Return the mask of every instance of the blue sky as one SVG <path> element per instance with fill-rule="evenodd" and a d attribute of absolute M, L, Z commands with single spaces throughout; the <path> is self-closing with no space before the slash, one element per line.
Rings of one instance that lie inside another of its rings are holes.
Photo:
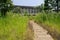
<path fill-rule="evenodd" d="M 28 6 L 37 6 L 42 4 L 40 3 L 44 3 L 44 0 L 12 0 L 13 2 L 13 4 L 17 5 Z"/>

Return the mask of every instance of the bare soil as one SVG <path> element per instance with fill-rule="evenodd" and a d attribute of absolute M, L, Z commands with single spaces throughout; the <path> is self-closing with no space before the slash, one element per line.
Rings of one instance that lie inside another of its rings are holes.
<path fill-rule="evenodd" d="M 42 27 L 36 23 L 34 21 L 30 20 L 30 24 L 31 26 L 29 27 L 32 27 L 34 31 L 34 36 L 33 40 L 54 40 L 50 34 L 49 34 L 47 30 L 46 30 Z"/>

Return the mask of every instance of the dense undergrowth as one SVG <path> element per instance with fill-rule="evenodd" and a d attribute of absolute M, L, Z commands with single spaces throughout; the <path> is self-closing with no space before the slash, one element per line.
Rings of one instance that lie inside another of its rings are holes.
<path fill-rule="evenodd" d="M 36 15 L 34 19 L 36 22 L 41 23 L 45 25 L 49 26 L 49 28 L 53 28 L 50 30 L 56 30 L 59 34 L 60 32 L 60 13 L 40 13 Z"/>
<path fill-rule="evenodd" d="M 19 14 L 13 13 L 15 14 L 11 13 L 6 13 L 8 14 L 4 17 L 0 17 L 0 40 L 28 40 L 28 39 L 30 35 L 32 34 L 30 31 L 31 34 L 29 34 L 29 36 L 27 34 L 26 34 L 28 22 L 29 18 L 31 21 L 31 19 L 37 22 L 37 23 L 41 23 L 41 24 L 49 26 L 47 27 L 52 29 L 50 29 L 51 31 L 55 30 L 58 31 L 56 32 L 60 34 L 60 13 L 40 13 L 36 14 L 36 16 L 29 15 L 31 16 L 29 16 L 25 15 L 27 16 L 22 16 Z M 28 32 L 27 31 L 27 33 L 28 33 Z M 27 37 L 27 38 L 26 39 L 26 37 Z"/>
<path fill-rule="evenodd" d="M 19 14 L 15 14 L 11 13 L 8 12 L 6 16 L 4 17 L 0 17 L 0 40 L 24 40 L 25 38 L 25 36 L 24 36 L 26 33 L 28 22 L 28 17 L 26 16 L 20 16 Z"/>
<path fill-rule="evenodd" d="M 43 25 L 41 26 L 48 30 L 48 33 L 51 34 L 54 39 L 55 40 L 60 40 L 60 13 L 54 13 L 56 12 L 52 13 L 39 13 L 35 16 L 29 17 L 32 19 L 34 19 L 34 21 L 41 25 Z"/>

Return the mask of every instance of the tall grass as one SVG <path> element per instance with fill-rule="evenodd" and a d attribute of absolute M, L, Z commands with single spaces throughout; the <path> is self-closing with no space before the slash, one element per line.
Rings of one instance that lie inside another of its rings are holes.
<path fill-rule="evenodd" d="M 54 31 L 55 30 L 60 33 L 59 30 L 60 32 L 60 13 L 40 13 L 36 15 L 34 20 L 39 23 L 43 23 L 42 24 L 50 26 L 51 29 L 52 27 Z"/>
<path fill-rule="evenodd" d="M 24 36 L 27 29 L 27 24 L 28 26 L 27 22 L 28 24 L 28 17 L 26 16 L 21 16 L 18 14 L 9 13 L 5 16 L 7 17 L 0 17 L 0 40 L 24 40 Z"/>

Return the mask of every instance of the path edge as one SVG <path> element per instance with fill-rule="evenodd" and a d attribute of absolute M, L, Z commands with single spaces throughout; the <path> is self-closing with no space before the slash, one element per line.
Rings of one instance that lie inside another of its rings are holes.
<path fill-rule="evenodd" d="M 49 34 L 56 40 L 60 40 L 60 34 L 54 29 L 52 32 L 51 29 L 53 29 L 48 27 L 50 26 L 44 25 L 41 23 L 37 23 L 35 20 L 34 22 L 41 26 L 48 31 Z"/>

